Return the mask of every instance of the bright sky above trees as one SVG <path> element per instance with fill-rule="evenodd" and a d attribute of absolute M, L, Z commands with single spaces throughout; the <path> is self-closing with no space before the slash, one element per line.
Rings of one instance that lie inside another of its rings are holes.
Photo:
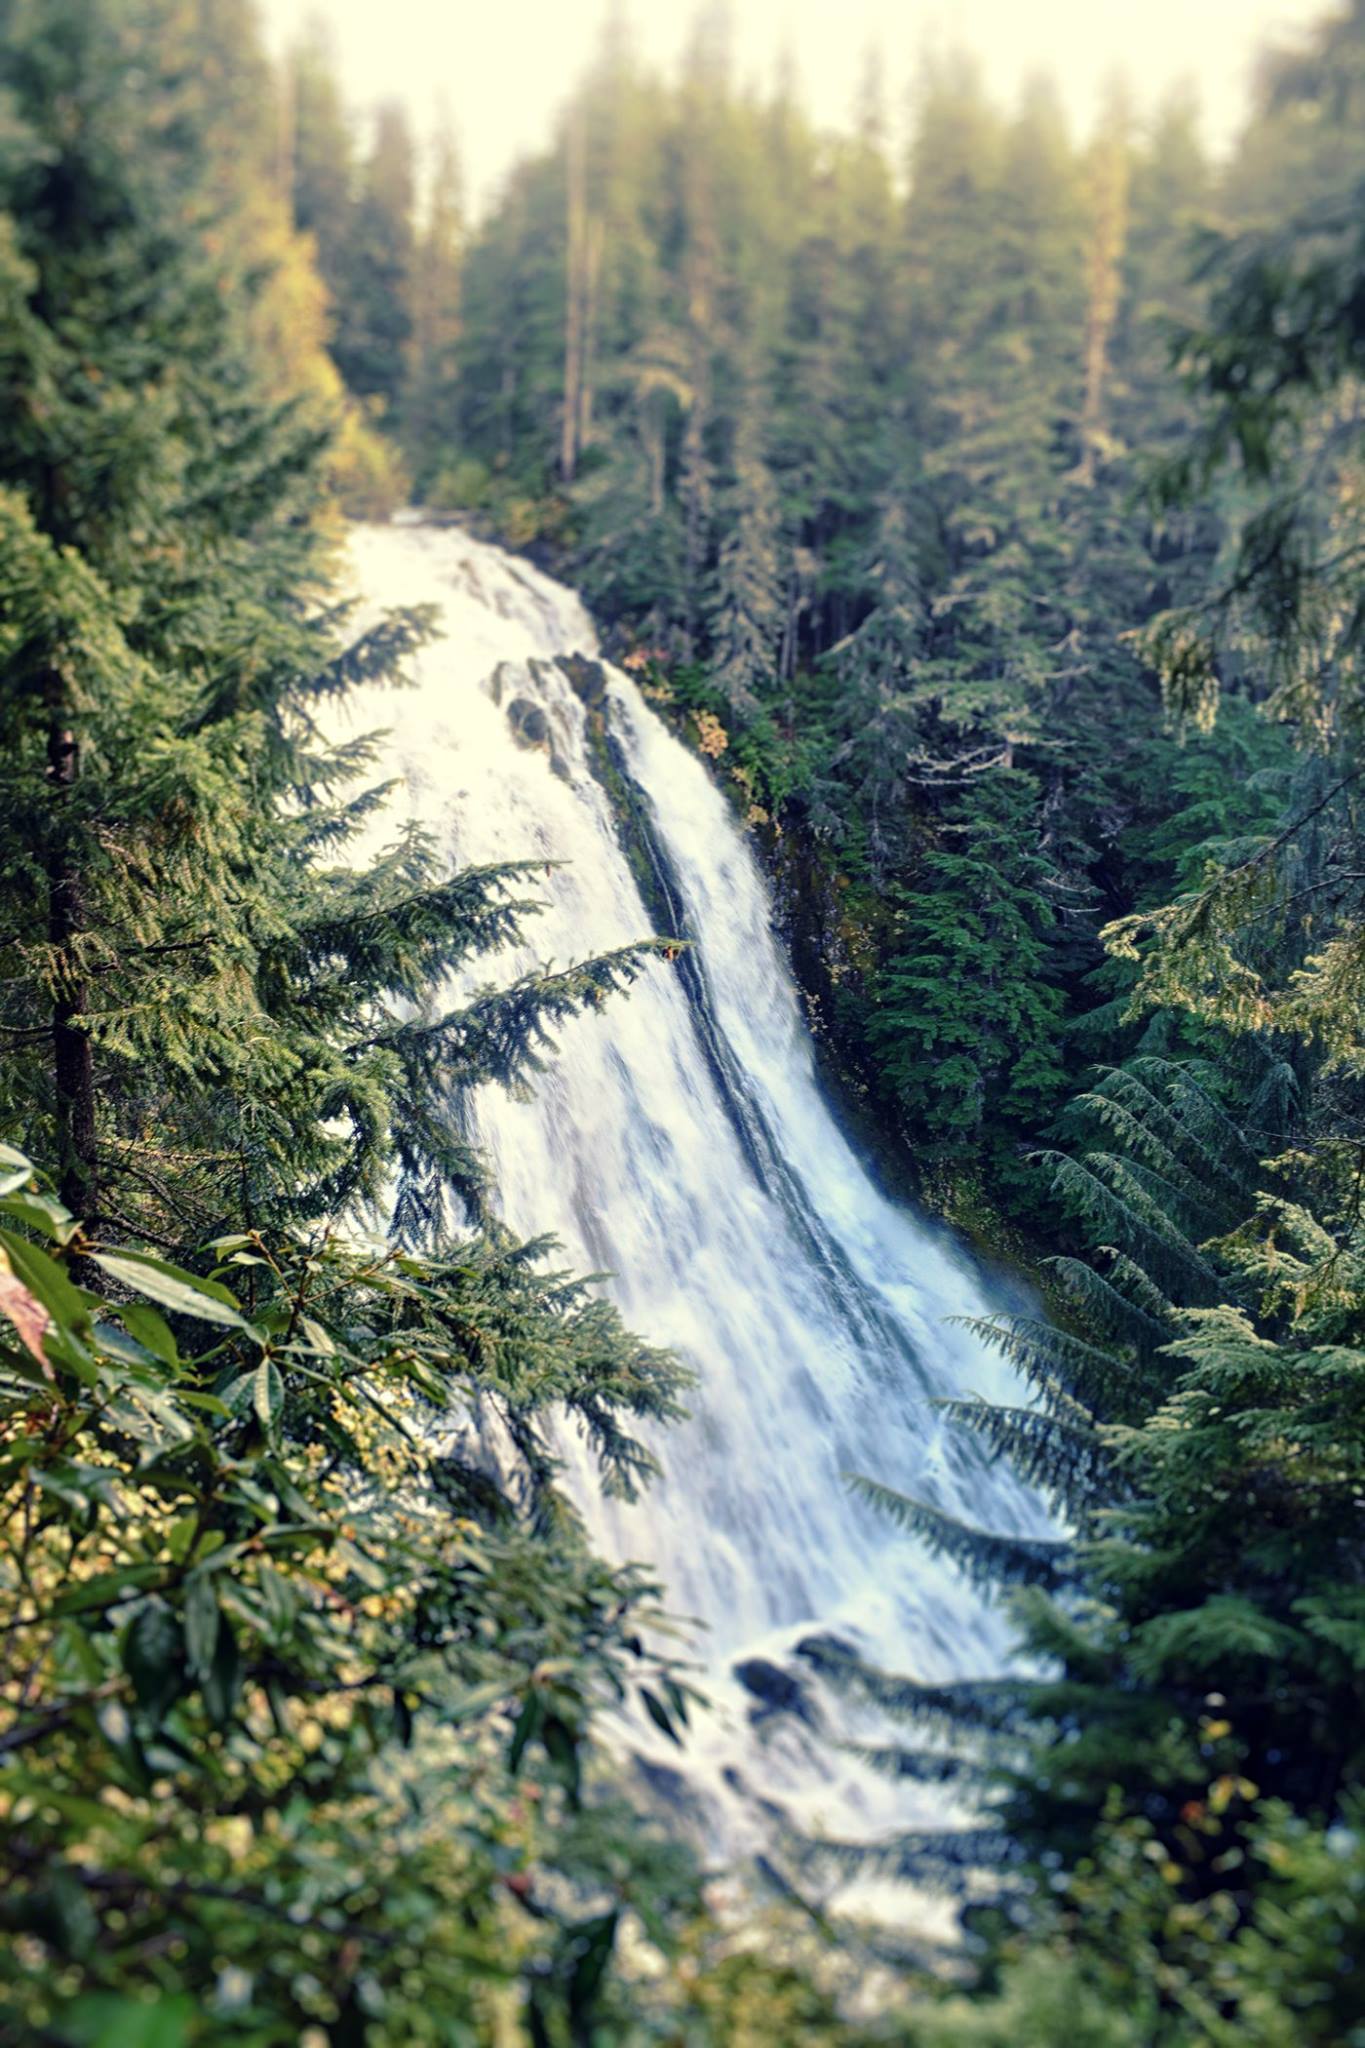
<path fill-rule="evenodd" d="M 1126 72 L 1141 106 L 1182 80 L 1196 84 L 1212 141 L 1220 145 L 1239 120 L 1256 48 L 1267 35 L 1294 35 L 1322 15 L 1322 0 L 1030 0 L 838 0 L 732 0 L 737 58 L 744 74 L 767 80 L 784 44 L 794 52 L 803 94 L 820 119 L 834 123 L 847 115 L 870 45 L 880 48 L 888 100 L 897 102 L 921 47 L 958 43 L 977 52 L 993 91 L 1007 93 L 1033 70 L 1055 76 L 1075 120 L 1091 119 L 1099 90 L 1116 68 Z M 516 157 L 535 147 L 597 37 L 607 0 L 509 0 L 477 10 L 424 0 L 260 0 L 267 29 L 277 48 L 311 15 L 323 14 L 333 28 L 348 94 L 362 104 L 384 95 L 401 96 L 421 128 L 443 98 L 459 129 L 472 195 L 482 204 Z M 698 8 L 692 0 L 637 0 L 629 7 L 643 51 L 665 58 L 678 49 Z"/>

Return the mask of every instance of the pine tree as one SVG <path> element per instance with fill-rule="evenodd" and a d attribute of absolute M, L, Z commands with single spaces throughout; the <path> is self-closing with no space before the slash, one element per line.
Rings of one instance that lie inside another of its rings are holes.
<path fill-rule="evenodd" d="M 1285 1187 L 1259 1195 L 1256 1149 L 1192 1065 L 1141 1057 L 1102 1077 L 1075 1108 L 1087 1149 L 1054 1159 L 1058 1190 L 1092 1249 L 1088 1259 L 1059 1261 L 1057 1278 L 1080 1334 L 1025 1316 L 977 1324 L 1034 1386 L 1036 1406 L 1011 1409 L 958 1401 L 948 1411 L 1066 1508 L 1075 1538 L 1054 1551 L 950 1524 L 876 1480 L 863 1490 L 908 1527 L 991 1583 L 1030 1586 L 1015 1605 L 1029 1651 L 1052 1665 L 1046 1677 L 951 1688 L 915 1687 L 812 1644 L 814 1659 L 915 1725 L 948 1722 L 997 1737 L 1035 1730 L 1024 1758 L 998 1746 L 982 1760 L 1008 1795 L 1001 1816 L 1014 1849 L 1074 1864 L 1118 1818 L 1105 1792 L 1145 1818 L 1171 1867 L 1168 1882 L 1189 1902 L 1222 1892 L 1233 1929 L 1255 1904 L 1242 1888 L 1243 1845 L 1277 1797 L 1326 1826 L 1360 1781 L 1357 1557 L 1347 1501 L 1358 1481 L 1362 1439 L 1354 1392 L 1361 1297 L 1355 1292 L 1356 1224 L 1340 1204 L 1344 1183 L 1309 1210 Z M 1180 1937 L 1166 1937 L 1173 1968 Z"/>
<path fill-rule="evenodd" d="M 496 225 L 473 241 L 464 270 L 460 380 L 460 447 L 493 474 L 517 487 L 518 497 L 545 492 L 555 466 L 562 415 L 564 257 L 561 242 L 565 205 L 561 163 L 552 159 L 518 167 L 510 179 Z"/>
<path fill-rule="evenodd" d="M 712 671 L 723 694 L 737 713 L 754 713 L 776 670 L 782 611 L 782 581 L 777 496 L 763 446 L 763 382 L 753 368 L 743 380 L 726 481 L 717 501 L 724 528 L 713 584 L 708 632 Z"/>
<path fill-rule="evenodd" d="M 402 434 L 409 465 L 419 493 L 441 473 L 457 428 L 462 259 L 466 232 L 459 163 L 453 136 L 444 124 L 437 135 L 425 217 L 414 254 L 412 281 L 412 332 L 402 400 Z"/>
<path fill-rule="evenodd" d="M 1121 86 L 1110 95 L 1091 154 L 1090 199 L 1091 216 L 1087 264 L 1087 305 L 1081 470 L 1082 481 L 1093 484 L 1099 454 L 1105 444 L 1111 368 L 1110 353 L 1121 297 L 1123 252 L 1126 241 L 1130 168 L 1129 112 Z"/>
<path fill-rule="evenodd" d="M 716 186 L 719 129 L 728 88 L 728 21 L 721 7 L 714 7 L 695 24 L 685 70 L 680 141 L 683 322 L 688 364 L 688 402 L 682 430 L 677 483 L 683 534 L 684 651 L 691 654 L 696 646 L 700 591 L 711 550 L 714 483 L 713 434 L 713 367 L 720 283 L 719 195 Z"/>
<path fill-rule="evenodd" d="M 350 232 L 355 185 L 354 140 L 338 84 L 334 48 L 320 19 L 316 19 L 290 52 L 286 61 L 285 84 L 290 149 L 288 195 L 296 227 L 313 239 L 320 271 L 335 304 L 344 289 L 346 248 Z"/>
<path fill-rule="evenodd" d="M 1061 1006 L 1046 974 L 1046 950 L 1056 915 L 1046 895 L 1046 865 L 1029 845 L 1034 797 L 1029 777 L 1004 771 L 989 775 L 968 803 L 959 800 L 945 812 L 939 846 L 925 857 L 915 890 L 895 885 L 887 892 L 895 934 L 879 984 L 870 1036 L 882 1054 L 883 1071 L 910 1126 L 951 1147 L 975 1140 L 985 1126 L 1001 1132 L 1036 1129 L 1064 1080 L 1054 1049 Z"/>
<path fill-rule="evenodd" d="M 1362 355 L 1356 314 L 1365 261 L 1357 214 L 1359 166 L 1347 134 L 1365 38 L 1365 24 L 1355 10 L 1317 38 L 1317 57 L 1329 50 L 1336 83 L 1326 84 L 1311 52 L 1278 81 L 1277 105 L 1297 102 L 1316 147 L 1312 203 L 1284 229 L 1224 239 L 1212 260 L 1216 283 L 1207 324 L 1186 330 L 1182 360 L 1204 402 L 1198 433 L 1160 472 L 1158 499 L 1177 512 L 1217 490 L 1226 497 L 1232 536 L 1210 590 L 1154 620 L 1147 642 L 1174 715 L 1207 727 L 1215 719 L 1223 689 L 1251 668 L 1265 712 L 1290 726 L 1308 759 L 1284 825 L 1157 912 L 1118 919 L 1107 938 L 1122 958 L 1143 958 L 1145 995 L 1243 1030 L 1278 1029 L 1320 1041 L 1339 1059 L 1349 1057 L 1358 1037 L 1358 977 L 1365 935 L 1357 886 L 1356 762 L 1361 722 L 1359 642 L 1365 611 L 1359 588 L 1365 545 L 1359 517 L 1361 466 L 1356 384 Z M 1278 927 L 1287 943 L 1267 949 L 1263 938 Z M 1315 904 L 1310 959 L 1305 904 Z M 1335 192 L 1323 192 L 1334 164 Z"/>
<path fill-rule="evenodd" d="M 404 111 L 396 104 L 384 104 L 376 114 L 372 145 L 362 167 L 333 286 L 336 323 L 333 351 L 347 388 L 358 397 L 379 400 L 388 416 L 396 413 L 401 393 L 405 356 L 412 334 L 411 299 L 414 261 L 415 149 Z"/>

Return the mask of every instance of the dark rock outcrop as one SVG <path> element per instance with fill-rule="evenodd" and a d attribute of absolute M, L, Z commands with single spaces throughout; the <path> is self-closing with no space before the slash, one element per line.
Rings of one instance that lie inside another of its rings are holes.
<path fill-rule="evenodd" d="M 607 693 L 606 674 L 602 664 L 578 654 L 563 654 L 555 657 L 558 666 L 581 701 L 591 709 L 600 708 L 605 702 Z"/>
<path fill-rule="evenodd" d="M 543 708 L 528 698 L 517 697 L 507 706 L 507 715 L 515 737 L 520 744 L 533 747 L 549 746 L 551 738 L 549 720 Z"/>
<path fill-rule="evenodd" d="M 762 1658 L 751 1658 L 734 1665 L 733 1674 L 758 1703 L 750 1716 L 756 1723 L 779 1713 L 790 1713 L 813 1728 L 818 1724 L 818 1716 L 802 1681 L 769 1660 Z"/>

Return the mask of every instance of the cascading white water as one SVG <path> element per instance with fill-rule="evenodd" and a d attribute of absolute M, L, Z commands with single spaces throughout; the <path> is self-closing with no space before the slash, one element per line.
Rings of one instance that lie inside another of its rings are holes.
<path fill-rule="evenodd" d="M 806 1632 L 836 1633 L 885 1665 L 927 1680 L 998 1672 L 1008 1652 L 1008 1630 L 963 1579 L 852 1498 L 843 1475 L 866 1473 L 964 1519 L 1005 1531 L 1043 1533 L 1041 1511 L 1011 1476 L 942 1424 L 934 1397 L 1006 1391 L 1008 1375 L 970 1334 L 945 1319 L 983 1311 L 979 1286 L 942 1237 L 879 1195 L 844 1140 L 816 1085 L 811 1044 L 771 924 L 765 885 L 739 825 L 705 766 L 667 731 L 627 676 L 604 668 L 605 710 L 629 776 L 648 800 L 665 875 L 695 947 L 687 973 L 658 963 L 629 995 L 563 1029 L 559 1055 L 527 1103 L 479 1090 L 473 1134 L 489 1157 L 507 1221 L 524 1236 L 552 1231 L 578 1269 L 602 1271 L 630 1326 L 679 1352 L 698 1372 L 690 1421 L 660 1434 L 663 1476 L 635 1507 L 603 1501 L 579 1446 L 564 1449 L 601 1548 L 657 1566 L 673 1612 L 703 1623 L 697 1645 L 717 1711 L 692 1744 L 691 1777 L 733 1808 L 743 1787 L 804 1823 L 847 1834 L 942 1817 L 943 1794 L 923 1787 L 887 1788 L 785 1715 L 752 1727 L 753 1701 L 732 1676 L 734 1664 L 759 1657 L 779 1666 Z M 592 626 L 578 598 L 522 563 L 451 528 L 402 524 L 355 533 L 354 571 L 369 606 L 439 603 L 444 635 L 416 661 L 414 691 L 362 693 L 350 712 L 359 729 L 389 728 L 384 772 L 403 778 L 393 800 L 441 838 L 454 864 L 532 858 L 559 863 L 541 889 L 548 907 L 504 959 L 479 962 L 481 979 L 604 951 L 649 934 L 650 920 L 588 753 L 585 706 L 555 656 L 597 653 Z M 630 1731 L 647 1754 L 651 1731 Z"/>

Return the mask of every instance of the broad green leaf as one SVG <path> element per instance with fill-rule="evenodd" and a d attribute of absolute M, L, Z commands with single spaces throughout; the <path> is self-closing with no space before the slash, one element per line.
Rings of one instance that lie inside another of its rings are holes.
<path fill-rule="evenodd" d="M 23 1186 L 34 1177 L 34 1168 L 25 1156 L 14 1148 L 7 1145 L 0 1145 L 0 1195 L 7 1195 Z"/>
<path fill-rule="evenodd" d="M 202 1691 L 205 1707 L 211 1721 L 220 1728 L 226 1725 L 231 1716 L 241 1685 L 242 1669 L 240 1653 L 234 1633 L 226 1616 L 220 1613 L 216 1643 L 210 1668 L 202 1681 Z"/>
<path fill-rule="evenodd" d="M 220 1384 L 220 1399 L 231 1416 L 244 1416 L 252 1405 L 256 1373 L 252 1371 L 235 1375 L 225 1384 Z"/>
<path fill-rule="evenodd" d="M 199 1569 L 191 1574 L 186 1584 L 185 1599 L 185 1639 L 190 1671 L 202 1683 L 211 1672 L 219 1635 L 220 1613 L 215 1586 L 210 1573 Z"/>
<path fill-rule="evenodd" d="M 57 1199 L 30 1192 L 8 1192 L 0 1200 L 0 1212 L 36 1230 L 59 1245 L 66 1245 L 79 1226 L 67 1209 Z"/>
<path fill-rule="evenodd" d="M 387 1583 L 386 1574 L 378 1564 L 347 1538 L 339 1538 L 334 1547 L 335 1554 L 362 1583 L 374 1590 L 382 1590 Z"/>
<path fill-rule="evenodd" d="M 642 1701 L 651 1720 L 673 1743 L 680 1747 L 682 1743 L 669 1713 L 653 1692 L 642 1686 L 639 1690 Z"/>
<path fill-rule="evenodd" d="M 223 1400 L 211 1394 L 178 1390 L 176 1394 L 177 1401 L 183 1405 L 220 1419 L 229 1419 L 232 1412 Z"/>
<path fill-rule="evenodd" d="M 240 1311 L 240 1304 L 228 1288 L 216 1280 L 198 1275 L 136 1247 L 123 1246 L 115 1249 L 114 1256 L 130 1259 L 140 1266 L 149 1268 L 167 1278 L 178 1280 L 198 1293 L 207 1295 L 224 1305 Z"/>
<path fill-rule="evenodd" d="M 613 1908 L 603 1915 L 579 1924 L 568 1936 L 566 1947 L 572 1965 L 568 1988 L 568 2001 L 575 2034 L 587 2040 L 597 2030 L 592 2027 L 593 2014 L 612 1953 L 619 1921 L 619 1908 Z"/>
<path fill-rule="evenodd" d="M 10 1381 L 17 1381 L 34 1386 L 50 1386 L 52 1377 L 51 1372 L 38 1364 L 35 1358 L 21 1356 L 17 1353 L 0 1361 L 0 1374 Z M 13 1394 L 12 1386 L 6 1391 Z"/>
<path fill-rule="evenodd" d="M 195 1426 L 180 1409 L 175 1399 L 164 1390 L 139 1386 L 126 1387 L 111 1405 L 111 1413 L 118 1417 L 119 1424 L 142 1443 L 151 1447 L 142 1460 L 176 1445 L 190 1441 L 195 1435 Z"/>
<path fill-rule="evenodd" d="M 185 1686 L 185 1639 L 178 1617 L 166 1603 L 156 1599 L 141 1608 L 128 1625 L 123 1647 L 123 1665 L 133 1685 L 138 1703 L 154 1722 L 159 1722 Z"/>
<path fill-rule="evenodd" d="M 8 1254 L 13 1270 L 48 1311 L 57 1325 L 68 1331 L 84 1330 L 89 1325 L 90 1313 L 85 1299 L 56 1260 L 29 1240 L 5 1229 L 0 1229 L 0 1242 Z"/>
<path fill-rule="evenodd" d="M 99 1321 L 94 1326 L 92 1337 L 100 1352 L 110 1359 L 134 1369 L 129 1377 L 141 1377 L 146 1384 L 165 1385 L 165 1374 L 157 1369 L 161 1362 L 144 1346 L 129 1334 L 109 1322 Z"/>
<path fill-rule="evenodd" d="M 99 1924 L 88 1893 L 72 1871 L 59 1863 L 51 1871 L 44 1886 L 43 1895 L 46 1914 L 60 1950 L 70 1955 L 86 1954 L 99 1937 Z"/>
<path fill-rule="evenodd" d="M 98 1385 L 100 1377 L 100 1364 L 75 1333 L 61 1326 L 53 1326 L 47 1335 L 46 1346 L 51 1359 L 67 1366 L 82 1384 L 92 1389 Z"/>
<path fill-rule="evenodd" d="M 166 1364 L 173 1367 L 179 1364 L 179 1352 L 173 1335 L 164 1318 L 158 1310 L 145 1303 L 119 1303 L 118 1313 L 128 1331 L 146 1350 Z"/>
<path fill-rule="evenodd" d="M 485 1714 L 509 1695 L 513 1688 L 505 1677 L 492 1677 L 483 1681 L 483 1686 L 474 1686 L 451 1702 L 446 1711 L 446 1719 L 457 1723 L 461 1720 L 473 1720 L 476 1714 Z"/>
<path fill-rule="evenodd" d="M 527 1747 L 538 1731 L 544 1716 L 544 1704 L 540 1694 L 533 1690 L 526 1697 L 513 1731 L 508 1750 L 507 1761 L 508 1769 L 512 1776 L 517 1774 Z"/>
<path fill-rule="evenodd" d="M 97 1575 L 71 1587 L 53 1602 L 52 1612 L 56 1615 L 70 1615 L 108 1607 L 127 1594 L 160 1583 L 166 1576 L 164 1565 L 151 1561 L 143 1561 Z"/>
<path fill-rule="evenodd" d="M 275 1426 L 283 1409 L 285 1394 L 283 1379 L 274 1361 L 267 1358 L 256 1368 L 252 1381 L 252 1404 L 263 1427 L 269 1431 Z"/>
<path fill-rule="evenodd" d="M 324 1547 L 331 1547 L 332 1533 L 330 1525 L 318 1520 L 304 1525 L 280 1524 L 261 1533 L 257 1540 L 260 1547 L 273 1554 L 287 1555 L 291 1553 L 305 1554 L 318 1548 L 320 1544 Z"/>
<path fill-rule="evenodd" d="M 166 1309 L 205 1321 L 242 1331 L 259 1341 L 259 1333 L 218 1285 L 133 1254 L 93 1254 L 94 1261 L 114 1279 L 146 1295 Z"/>
<path fill-rule="evenodd" d="M 558 1716 L 546 1715 L 540 1737 L 546 1752 L 565 1781 L 571 1805 L 577 1809 L 580 1798 L 580 1759 L 577 1739 L 564 1721 Z"/>
<path fill-rule="evenodd" d="M 186 2048 L 196 2016 L 196 2002 L 186 1994 L 159 1994 L 149 1998 L 100 1993 L 81 1998 L 62 2015 L 62 2037 L 76 2048 Z"/>
<path fill-rule="evenodd" d="M 139 1791 L 144 1793 L 150 1789 L 151 1777 L 140 1739 L 122 1702 L 117 1700 L 107 1700 L 96 1711 L 96 1722 L 111 1752 L 122 1766 L 127 1778 Z"/>
<path fill-rule="evenodd" d="M 114 1473 L 103 1467 L 76 1464 L 66 1459 L 35 1469 L 31 1475 L 31 1483 L 43 1491 L 50 1493 L 78 1511 L 83 1516 L 96 1501 L 112 1511 L 117 1511 L 118 1497 L 114 1488 Z"/>
<path fill-rule="evenodd" d="M 91 1634 L 81 1622 L 73 1618 L 64 1618 L 60 1625 L 59 1635 L 64 1654 L 70 1661 L 71 1666 L 90 1686 L 98 1686 L 108 1675 L 108 1666 Z M 102 1634 L 100 1640 L 102 1647 L 108 1648 L 108 1638 Z"/>
<path fill-rule="evenodd" d="M 298 1607 L 297 1597 L 288 1580 L 262 1560 L 258 1567 L 257 1580 L 262 1609 L 277 1634 L 282 1634 L 290 1628 L 296 1619 Z"/>

